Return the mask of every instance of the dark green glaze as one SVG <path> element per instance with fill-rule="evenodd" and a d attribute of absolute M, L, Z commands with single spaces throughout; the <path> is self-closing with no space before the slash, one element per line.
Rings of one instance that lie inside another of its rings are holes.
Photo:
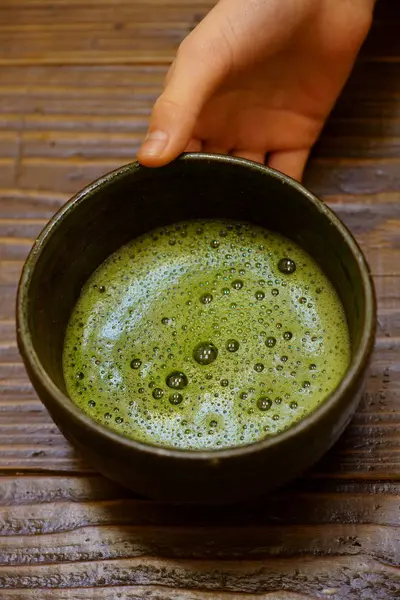
<path fill-rule="evenodd" d="M 184 156 L 167 167 L 153 170 L 134 164 L 125 166 L 89 186 L 64 206 L 40 235 L 26 263 L 21 277 L 17 305 L 17 325 L 18 343 L 29 375 L 39 395 L 63 433 L 102 473 L 142 494 L 158 498 L 202 502 L 232 502 L 273 488 L 298 475 L 316 461 L 337 440 L 357 407 L 374 340 L 376 307 L 373 286 L 363 255 L 349 232 L 328 208 L 296 182 L 272 170 L 240 159 L 197 154 Z M 282 434 L 250 445 L 230 449 L 195 452 L 153 447 L 121 436 L 89 418 L 67 397 L 62 368 L 62 351 L 66 326 L 83 284 L 100 264 L 120 246 L 152 229 L 179 221 L 200 218 L 246 220 L 281 233 L 300 245 L 317 261 L 335 286 L 346 312 L 352 343 L 352 358 L 350 367 L 341 384 L 314 412 Z"/>

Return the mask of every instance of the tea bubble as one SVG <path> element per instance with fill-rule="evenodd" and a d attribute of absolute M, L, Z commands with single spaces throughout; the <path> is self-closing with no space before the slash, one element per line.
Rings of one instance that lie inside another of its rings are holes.
<path fill-rule="evenodd" d="M 139 369 L 142 364 L 142 361 L 138 358 L 134 359 L 133 359 L 130 364 L 131 368 L 136 370 Z"/>
<path fill-rule="evenodd" d="M 218 248 L 220 246 L 220 242 L 217 240 L 212 240 L 210 244 L 211 247 L 214 248 Z"/>
<path fill-rule="evenodd" d="M 229 385 L 229 381 L 226 379 L 222 379 L 220 382 L 221 386 L 223 387 L 227 387 Z"/>
<path fill-rule="evenodd" d="M 166 378 L 166 382 L 167 386 L 173 389 L 183 389 L 188 385 L 188 381 L 187 376 L 182 372 L 176 371 L 172 373 Z"/>
<path fill-rule="evenodd" d="M 263 371 L 264 369 L 264 365 L 261 363 L 256 363 L 254 366 L 254 370 L 259 373 Z"/>
<path fill-rule="evenodd" d="M 206 293 L 200 297 L 200 300 L 202 304 L 206 304 L 206 305 L 211 303 L 213 299 L 213 298 L 212 294 L 208 293 Z"/>
<path fill-rule="evenodd" d="M 231 285 L 232 285 L 233 289 L 238 290 L 242 289 L 243 285 L 243 281 L 241 280 L 234 280 Z"/>
<path fill-rule="evenodd" d="M 260 301 L 261 299 L 262 301 L 265 297 L 265 293 L 262 291 L 257 291 L 255 294 L 255 298 Z"/>
<path fill-rule="evenodd" d="M 276 342 L 276 338 L 275 338 L 271 336 L 267 338 L 265 344 L 266 342 L 266 346 L 271 348 L 275 346 Z"/>
<path fill-rule="evenodd" d="M 173 405 L 177 405 L 183 402 L 183 397 L 181 393 L 175 392 L 176 393 L 172 393 L 169 397 L 169 402 Z"/>
<path fill-rule="evenodd" d="M 200 342 L 195 348 L 193 352 L 193 357 L 196 362 L 201 365 L 208 365 L 215 361 L 218 355 L 218 350 L 216 346 L 211 342 Z"/>
<path fill-rule="evenodd" d="M 289 258 L 282 258 L 279 262 L 278 264 L 278 268 L 281 273 L 286 274 L 290 274 L 294 273 L 296 269 L 296 265 L 294 261 Z"/>
<path fill-rule="evenodd" d="M 292 339 L 292 333 L 288 331 L 283 334 L 283 338 L 286 340 L 288 340 Z"/>
<path fill-rule="evenodd" d="M 164 391 L 160 388 L 155 388 L 152 393 L 152 395 L 154 399 L 160 399 L 164 395 Z"/>
<path fill-rule="evenodd" d="M 237 351 L 239 348 L 239 343 L 237 340 L 233 339 L 229 339 L 226 344 L 226 348 L 229 352 L 233 353 Z"/>
<path fill-rule="evenodd" d="M 257 401 L 257 407 L 262 411 L 266 411 L 270 409 L 272 405 L 272 401 L 269 398 L 265 397 L 260 397 Z"/>

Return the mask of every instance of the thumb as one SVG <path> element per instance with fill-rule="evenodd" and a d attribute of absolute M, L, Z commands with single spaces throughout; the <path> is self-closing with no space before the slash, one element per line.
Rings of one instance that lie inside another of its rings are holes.
<path fill-rule="evenodd" d="M 162 166 L 175 158 L 184 151 L 192 137 L 199 116 L 205 104 L 219 85 L 229 69 L 229 52 L 215 52 L 215 37 L 211 36 L 205 20 L 198 29 L 193 31 L 182 43 L 178 51 L 176 59 L 168 74 L 166 88 L 154 105 L 151 117 L 147 136 L 138 153 L 138 160 L 143 164 L 150 167 Z"/>

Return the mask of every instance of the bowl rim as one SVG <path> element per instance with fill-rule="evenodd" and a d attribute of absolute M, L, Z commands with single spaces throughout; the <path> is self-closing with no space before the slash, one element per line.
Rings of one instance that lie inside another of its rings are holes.
<path fill-rule="evenodd" d="M 24 264 L 18 287 L 16 307 L 17 335 L 19 349 L 26 365 L 39 381 L 50 399 L 72 418 L 109 441 L 124 447 L 127 451 L 132 450 L 164 457 L 197 461 L 212 461 L 252 454 L 278 445 L 294 437 L 322 419 L 347 391 L 362 375 L 374 346 L 376 322 L 376 296 L 370 269 L 361 249 L 350 231 L 327 205 L 297 181 L 286 175 L 269 167 L 245 159 L 223 155 L 203 153 L 186 153 L 177 158 L 176 161 L 195 162 L 229 163 L 251 169 L 278 180 L 297 190 L 323 215 L 338 229 L 344 241 L 350 249 L 357 263 L 361 276 L 365 298 L 365 322 L 358 349 L 352 358 L 349 368 L 337 388 L 318 406 L 306 416 L 281 433 L 246 445 L 219 449 L 199 450 L 181 449 L 158 446 L 138 441 L 115 432 L 90 417 L 56 386 L 41 363 L 33 345 L 28 324 L 28 291 L 34 270 L 49 239 L 70 213 L 88 197 L 96 193 L 99 188 L 110 184 L 130 173 L 147 168 L 135 161 L 110 172 L 91 183 L 76 194 L 56 212 L 38 236 Z"/>

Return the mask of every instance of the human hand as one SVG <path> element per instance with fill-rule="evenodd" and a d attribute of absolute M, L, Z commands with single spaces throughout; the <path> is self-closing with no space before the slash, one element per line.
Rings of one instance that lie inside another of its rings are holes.
<path fill-rule="evenodd" d="M 300 180 L 310 151 L 350 72 L 360 47 L 369 29 L 372 18 L 374 0 L 221 0 L 180 45 L 176 58 L 167 75 L 165 89 L 153 107 L 148 136 L 138 153 L 139 162 L 147 166 L 154 167 L 166 164 L 184 151 L 200 151 L 238 156 L 266 164 Z"/>

